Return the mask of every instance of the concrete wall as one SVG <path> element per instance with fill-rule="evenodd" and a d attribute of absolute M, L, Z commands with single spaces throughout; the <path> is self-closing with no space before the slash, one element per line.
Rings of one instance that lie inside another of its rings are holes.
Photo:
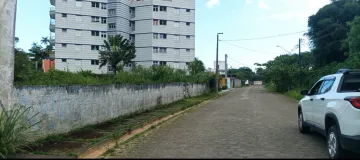
<path fill-rule="evenodd" d="M 100 85 L 78 86 L 19 86 L 14 89 L 14 98 L 15 102 L 26 106 L 30 106 L 34 107 L 34 113 L 39 112 L 38 119 L 43 121 L 39 124 L 33 128 L 41 132 L 41 137 L 51 134 L 64 133 L 76 128 L 98 123 L 115 118 L 119 116 L 151 108 L 161 104 L 168 104 L 182 99 L 186 96 L 196 96 L 208 91 L 208 86 L 200 84 L 193 84 L 185 85 L 182 83 L 174 83 L 170 84 L 144 85 Z"/>

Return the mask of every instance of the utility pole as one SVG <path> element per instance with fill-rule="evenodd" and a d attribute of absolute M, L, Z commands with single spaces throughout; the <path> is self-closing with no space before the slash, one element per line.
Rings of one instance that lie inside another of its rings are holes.
<path fill-rule="evenodd" d="M 301 77 L 301 66 L 302 68 L 301 63 L 301 40 L 303 39 L 299 38 L 299 53 L 298 58 L 299 72 L 299 86 L 300 88 L 302 84 Z"/>
<path fill-rule="evenodd" d="M 215 67 L 216 65 L 215 69 L 216 67 L 216 89 L 217 93 L 219 89 L 219 77 L 218 79 L 219 75 L 218 70 L 219 70 L 218 59 L 219 43 L 219 34 L 224 34 L 222 33 L 217 33 L 217 41 L 216 56 L 216 62 Z"/>
<path fill-rule="evenodd" d="M 228 70 L 227 57 L 228 57 L 226 53 L 225 55 L 225 77 L 226 85 L 228 85 L 228 73 L 227 75 Z M 230 86 L 227 87 L 230 88 Z"/>
<path fill-rule="evenodd" d="M 225 78 L 227 78 L 228 66 L 227 61 L 227 57 L 228 57 L 226 53 L 225 55 Z"/>

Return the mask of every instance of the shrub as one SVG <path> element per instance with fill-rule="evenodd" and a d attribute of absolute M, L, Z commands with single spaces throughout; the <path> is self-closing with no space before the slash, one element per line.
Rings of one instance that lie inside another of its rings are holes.
<path fill-rule="evenodd" d="M 29 137 L 35 133 L 29 129 L 38 123 L 30 124 L 31 120 L 38 114 L 30 117 L 30 113 L 31 107 L 26 108 L 26 107 L 21 105 L 15 104 L 11 110 L 7 110 L 1 105 L 0 116 L 0 157 L 5 159 L 7 155 L 21 151 L 30 144 Z"/>

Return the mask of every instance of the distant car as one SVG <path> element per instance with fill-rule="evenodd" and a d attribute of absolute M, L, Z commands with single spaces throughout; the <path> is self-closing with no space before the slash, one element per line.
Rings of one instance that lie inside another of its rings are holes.
<path fill-rule="evenodd" d="M 309 92 L 307 89 L 300 92 L 305 97 L 299 101 L 298 108 L 298 123 L 299 131 L 304 134 L 310 132 L 311 129 L 324 135 L 327 139 L 327 145 L 329 157 L 332 159 L 342 158 L 344 154 L 344 150 L 347 150 L 359 153 L 360 151 L 360 70 L 341 69 L 335 74 L 325 76 L 316 82 Z"/>

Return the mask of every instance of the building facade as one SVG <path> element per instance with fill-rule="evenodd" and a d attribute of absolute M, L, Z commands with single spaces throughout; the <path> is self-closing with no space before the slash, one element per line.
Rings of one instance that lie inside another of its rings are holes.
<path fill-rule="evenodd" d="M 50 41 L 55 47 L 55 69 L 73 71 L 90 70 L 96 73 L 108 73 L 112 69 L 105 67 L 99 69 L 98 51 L 102 49 L 103 42 L 108 36 L 113 35 L 120 34 L 136 44 L 136 57 L 133 61 L 137 64 L 147 67 L 154 65 L 168 65 L 180 69 L 187 69 L 187 63 L 193 61 L 195 57 L 195 0 L 49 0 L 53 6 L 50 10 L 50 30 L 51 32 Z"/>

